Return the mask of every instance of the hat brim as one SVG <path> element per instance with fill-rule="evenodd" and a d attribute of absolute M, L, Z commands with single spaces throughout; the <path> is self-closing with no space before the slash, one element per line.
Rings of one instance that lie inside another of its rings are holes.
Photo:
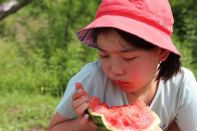
<path fill-rule="evenodd" d="M 96 43 L 93 41 L 92 37 L 92 33 L 94 28 L 107 27 L 111 27 L 116 28 L 123 31 L 130 33 L 139 37 L 159 47 L 170 51 L 180 56 L 180 54 L 173 43 L 170 36 L 164 32 L 152 26 L 142 22 L 138 21 L 137 20 L 122 16 L 110 15 L 104 15 L 100 17 L 94 20 L 94 21 L 84 28 L 77 33 L 79 39 L 84 43 L 93 47 L 96 47 Z"/>

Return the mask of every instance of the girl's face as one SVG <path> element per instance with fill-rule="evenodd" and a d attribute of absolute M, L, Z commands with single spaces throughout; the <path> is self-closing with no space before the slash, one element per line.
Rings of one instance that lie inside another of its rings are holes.
<path fill-rule="evenodd" d="M 99 55 L 101 64 L 104 71 L 107 76 L 112 80 L 123 90 L 129 93 L 131 92 L 135 92 L 150 86 L 151 84 L 155 79 L 157 72 L 158 64 L 160 60 L 161 49 L 157 48 L 148 51 L 146 50 L 134 48 L 132 45 L 132 43 L 130 44 L 123 39 L 116 31 L 112 30 L 109 31 L 100 33 L 97 38 L 98 50 Z"/>

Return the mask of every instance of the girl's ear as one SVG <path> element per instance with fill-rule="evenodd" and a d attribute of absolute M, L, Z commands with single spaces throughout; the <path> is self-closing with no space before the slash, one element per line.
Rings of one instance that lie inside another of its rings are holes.
<path fill-rule="evenodd" d="M 161 62 L 165 61 L 168 57 L 170 53 L 170 51 L 162 49 L 161 48 L 160 57 L 160 62 Z"/>

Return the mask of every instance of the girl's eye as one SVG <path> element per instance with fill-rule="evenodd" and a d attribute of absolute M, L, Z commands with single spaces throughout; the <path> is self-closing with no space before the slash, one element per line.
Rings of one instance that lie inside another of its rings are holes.
<path fill-rule="evenodd" d="M 106 58 L 110 56 L 104 54 L 100 54 L 98 55 L 102 58 Z"/>
<path fill-rule="evenodd" d="M 100 55 L 101 58 L 108 58 L 110 56 L 104 55 Z"/>
<path fill-rule="evenodd" d="M 105 52 L 103 51 L 99 51 L 98 53 L 100 58 L 106 58 L 110 56 Z"/>
<path fill-rule="evenodd" d="M 133 57 L 131 58 L 124 58 L 124 60 L 129 61 L 133 60 L 138 57 Z"/>

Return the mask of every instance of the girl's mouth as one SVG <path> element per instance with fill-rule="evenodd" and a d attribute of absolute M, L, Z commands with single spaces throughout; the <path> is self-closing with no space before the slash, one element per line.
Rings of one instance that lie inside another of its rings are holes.
<path fill-rule="evenodd" d="M 126 87 L 130 87 L 130 83 L 128 82 L 121 81 L 119 80 L 115 80 L 115 83 L 120 86 Z"/>
<path fill-rule="evenodd" d="M 113 81 L 116 83 L 114 84 L 117 84 L 119 88 L 123 91 L 128 92 L 133 92 L 135 89 L 131 83 L 129 82 L 122 81 L 118 80 Z"/>

